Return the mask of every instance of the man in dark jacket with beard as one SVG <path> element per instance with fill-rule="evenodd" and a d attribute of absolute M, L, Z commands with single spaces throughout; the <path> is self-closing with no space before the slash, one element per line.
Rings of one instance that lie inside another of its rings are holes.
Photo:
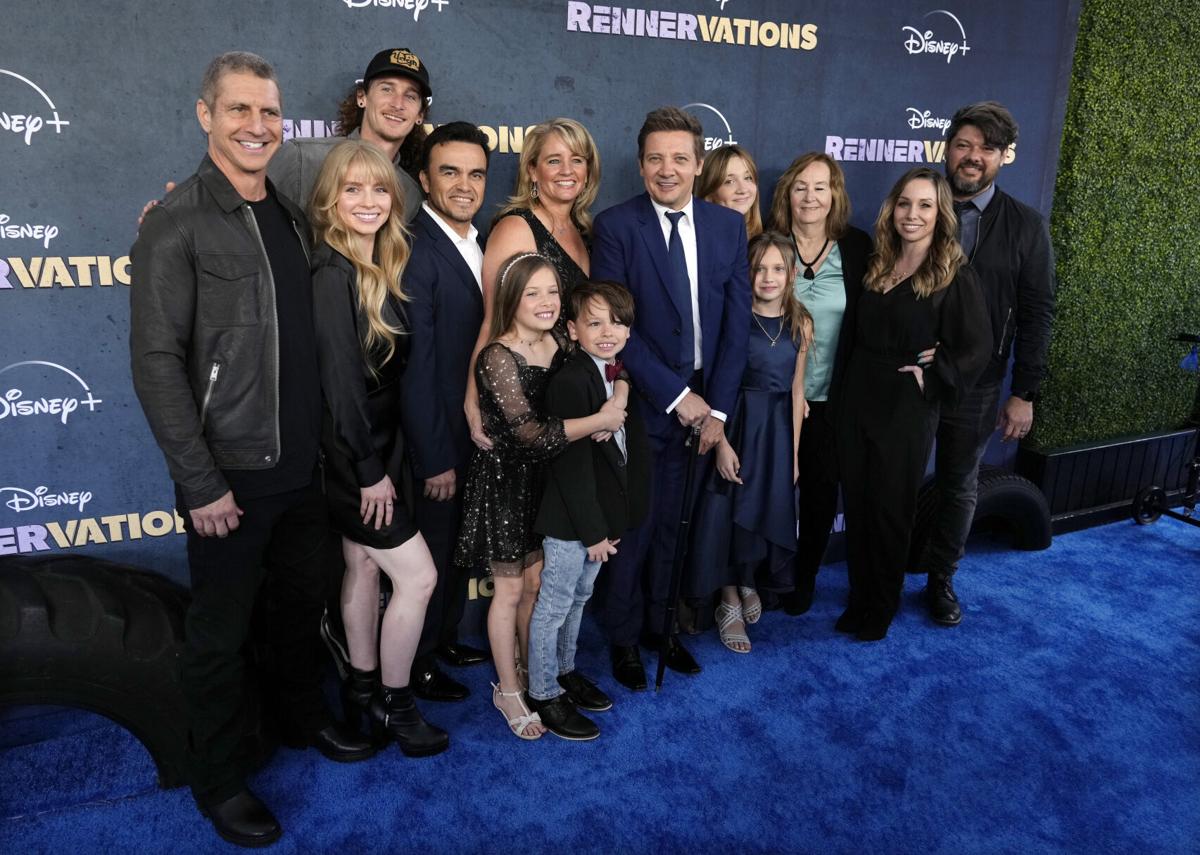
<path fill-rule="evenodd" d="M 959 240 L 979 279 L 988 302 L 995 346 L 990 363 L 974 388 L 954 409 L 942 411 L 937 435 L 936 468 L 939 504 L 921 567 L 929 573 L 925 597 L 934 621 L 953 627 L 963 616 L 951 580 L 964 549 L 976 506 L 978 466 L 994 429 L 1002 430 L 1002 441 L 1024 438 L 1032 428 L 1034 404 L 1045 369 L 1054 305 L 1054 262 L 1047 225 L 1038 212 L 996 188 L 995 178 L 1019 130 L 1007 108 L 987 100 L 958 109 L 947 132 L 946 173 L 951 185 L 959 220 Z M 1010 395 L 998 411 L 999 398 L 1011 353 L 1015 354 Z"/>

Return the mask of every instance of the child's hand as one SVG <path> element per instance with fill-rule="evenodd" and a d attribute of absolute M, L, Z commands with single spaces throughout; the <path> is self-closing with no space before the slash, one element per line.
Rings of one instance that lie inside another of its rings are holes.
<path fill-rule="evenodd" d="M 792 459 L 793 465 L 793 485 L 796 485 L 798 482 L 799 470 L 798 459 L 798 455 L 794 454 Z"/>
<path fill-rule="evenodd" d="M 616 544 L 620 543 L 620 539 L 610 540 L 606 538 L 600 542 L 591 546 L 587 547 L 587 556 L 589 561 L 594 562 L 605 562 L 612 555 L 617 554 Z"/>
<path fill-rule="evenodd" d="M 807 419 L 810 414 L 810 409 L 809 404 L 806 398 L 802 398 L 800 401 L 801 417 L 803 419 Z"/>
<path fill-rule="evenodd" d="M 626 411 L 615 403 L 610 399 L 604 403 L 596 413 L 602 417 L 602 425 L 605 430 L 614 433 L 622 428 L 626 417 Z"/>
<path fill-rule="evenodd" d="M 720 475 L 728 481 L 742 485 L 743 481 L 738 475 L 740 468 L 740 460 L 730 444 L 726 441 L 722 441 L 718 447 L 717 452 L 716 466 Z"/>

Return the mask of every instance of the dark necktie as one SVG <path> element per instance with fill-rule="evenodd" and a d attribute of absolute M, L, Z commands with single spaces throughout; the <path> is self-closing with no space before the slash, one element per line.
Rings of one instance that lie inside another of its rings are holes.
<path fill-rule="evenodd" d="M 619 359 L 611 363 L 606 363 L 604 367 L 605 374 L 605 378 L 608 383 L 613 383 L 619 376 L 623 368 L 623 364 Z"/>
<path fill-rule="evenodd" d="M 671 284 L 677 305 L 681 308 L 681 324 L 679 328 L 680 341 L 680 361 L 690 371 L 695 365 L 694 331 L 692 311 L 691 288 L 682 241 L 679 232 L 679 222 L 684 215 L 683 211 L 665 213 L 671 225 L 671 229 L 668 241 L 668 258 L 673 280 Z"/>
<path fill-rule="evenodd" d="M 958 221 L 957 236 L 961 247 L 968 258 L 972 255 L 975 245 L 978 228 L 979 211 L 971 200 L 952 202 Z"/>

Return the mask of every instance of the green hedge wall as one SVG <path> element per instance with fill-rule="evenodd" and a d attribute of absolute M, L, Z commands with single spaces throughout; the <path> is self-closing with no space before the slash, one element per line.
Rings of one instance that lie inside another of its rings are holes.
<path fill-rule="evenodd" d="M 1200 3 L 1195 0 L 1083 0 L 1051 222 L 1058 272 L 1057 307 L 1047 377 L 1030 441 L 1036 448 L 1047 449 L 1176 427 L 1184 424 L 1196 402 L 1197 377 L 1177 367 L 1188 348 L 1168 339 L 1177 332 L 1200 332 Z"/>

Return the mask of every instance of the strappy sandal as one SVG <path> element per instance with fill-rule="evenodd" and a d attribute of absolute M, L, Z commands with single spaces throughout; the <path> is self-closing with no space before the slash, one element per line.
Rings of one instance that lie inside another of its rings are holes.
<path fill-rule="evenodd" d="M 526 732 L 530 725 L 535 723 L 541 724 L 540 716 L 535 712 L 530 711 L 524 700 L 522 691 L 508 693 L 501 691 L 499 685 L 493 683 L 493 705 L 502 713 L 511 731 L 520 738 L 526 740 L 534 740 L 542 737 L 542 733 L 531 734 Z M 500 698 L 517 698 L 524 714 L 510 719 L 501 705 Z"/>
<path fill-rule="evenodd" d="M 742 607 L 743 617 L 746 624 L 751 625 L 757 623 L 761 616 L 762 612 L 762 603 L 761 598 L 754 588 L 746 586 L 738 586 L 738 592 L 742 602 Z M 749 597 L 754 597 L 754 603 L 747 605 L 746 602 Z"/>
<path fill-rule="evenodd" d="M 740 604 L 732 604 L 722 601 L 716 609 L 715 616 L 718 626 L 720 640 L 730 651 L 741 654 L 750 653 L 750 649 L 740 649 L 732 645 L 739 642 L 750 646 L 750 640 L 747 634 L 728 631 L 728 627 L 735 622 L 743 621 L 742 609 Z"/>

